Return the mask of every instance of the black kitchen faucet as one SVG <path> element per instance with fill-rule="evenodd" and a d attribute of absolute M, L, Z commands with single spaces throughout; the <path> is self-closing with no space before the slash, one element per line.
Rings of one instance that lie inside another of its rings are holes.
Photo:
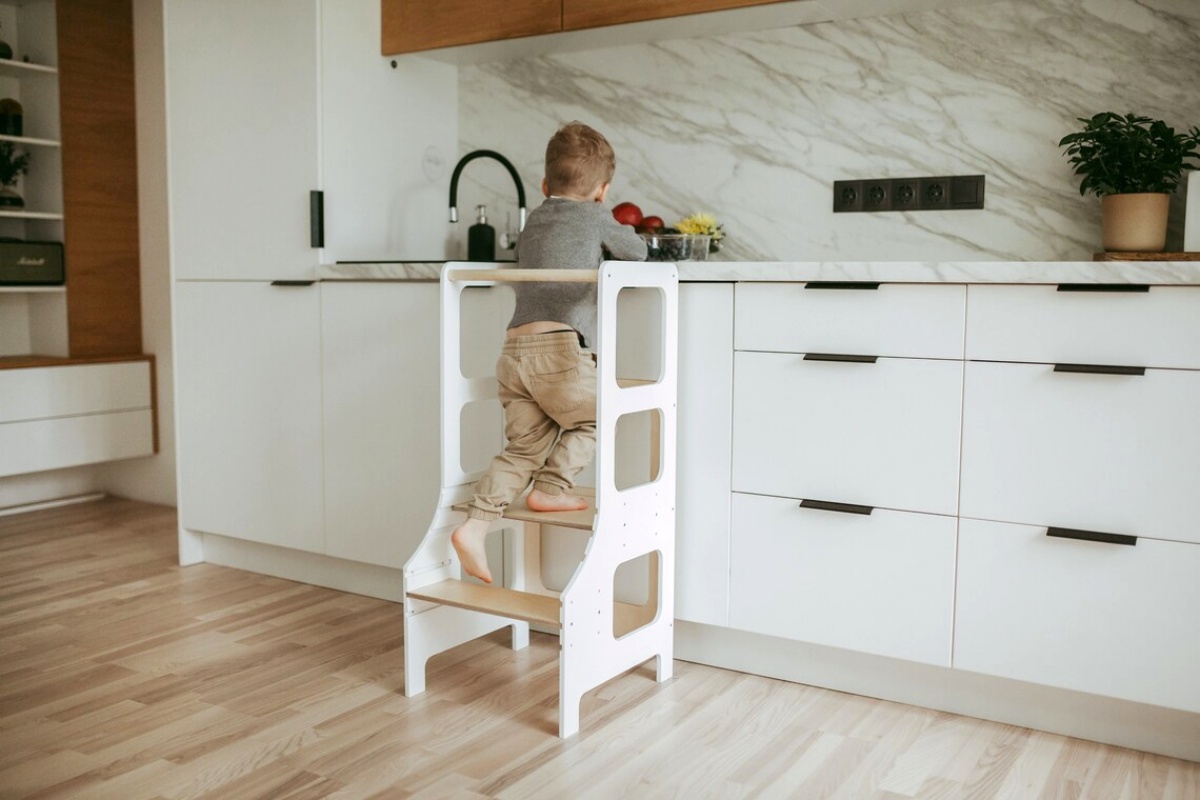
<path fill-rule="evenodd" d="M 508 170 L 514 181 L 517 191 L 519 210 L 519 222 L 518 231 L 523 230 L 526 219 L 526 200 L 523 186 L 516 170 L 509 160 L 497 152 L 489 150 L 482 149 L 473 151 L 462 157 L 455 167 L 451 177 L 449 199 L 450 222 L 454 223 L 458 221 L 457 202 L 457 189 L 460 176 L 465 166 L 474 159 L 484 157 L 491 158 L 499 162 Z"/>

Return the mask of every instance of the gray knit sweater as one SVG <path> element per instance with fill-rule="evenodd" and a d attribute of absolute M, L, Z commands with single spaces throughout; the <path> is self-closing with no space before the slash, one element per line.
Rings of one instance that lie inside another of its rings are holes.
<path fill-rule="evenodd" d="M 602 203 L 550 197 L 529 214 L 526 226 L 520 235 L 515 253 L 520 268 L 547 269 L 596 269 L 603 260 L 644 260 L 648 251 L 645 242 L 631 227 L 617 223 L 610 212 Z M 515 283 L 516 307 L 508 328 L 535 321 L 556 321 L 575 329 L 582 334 L 588 347 L 596 347 L 597 286 L 593 283 Z"/>

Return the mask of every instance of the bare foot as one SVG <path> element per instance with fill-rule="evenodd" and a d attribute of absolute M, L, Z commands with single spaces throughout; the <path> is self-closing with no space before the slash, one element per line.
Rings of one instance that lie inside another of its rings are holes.
<path fill-rule="evenodd" d="M 540 512 L 584 510 L 588 507 L 585 499 L 571 494 L 551 495 L 539 490 L 535 489 L 530 492 L 526 500 L 528 506 L 531 510 Z"/>
<path fill-rule="evenodd" d="M 451 534 L 451 542 L 466 573 L 489 584 L 492 583 L 492 577 L 488 568 L 484 543 L 491 523 L 487 521 L 473 518 L 469 518 Z"/>

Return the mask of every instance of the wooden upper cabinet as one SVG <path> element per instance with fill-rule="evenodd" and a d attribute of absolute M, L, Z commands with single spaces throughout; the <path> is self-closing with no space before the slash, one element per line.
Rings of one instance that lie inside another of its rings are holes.
<path fill-rule="evenodd" d="M 382 0 L 382 54 L 389 55 L 558 32 L 562 29 L 562 0 L 510 0 L 502 4 L 486 0 Z"/>
<path fill-rule="evenodd" d="M 606 0 L 600 3 L 593 0 L 562 0 L 562 29 L 565 31 L 675 17 L 693 14 L 771 4 L 780 0 L 662 0 L 650 3 L 645 0 Z"/>
<path fill-rule="evenodd" d="M 454 46 L 476 44 L 530 36 L 683 16 L 708 12 L 775 4 L 785 0 L 662 0 L 658 2 L 637 0 L 513 0 L 501 6 L 487 0 L 448 0 L 444 3 L 425 0 L 382 0 L 382 51 L 384 56 Z"/>

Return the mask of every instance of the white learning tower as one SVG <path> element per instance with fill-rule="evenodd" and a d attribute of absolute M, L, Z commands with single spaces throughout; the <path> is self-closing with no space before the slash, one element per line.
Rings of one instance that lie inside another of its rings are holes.
<path fill-rule="evenodd" d="M 445 264 L 441 279 L 441 492 L 430 527 L 404 570 L 405 692 L 409 697 L 424 692 L 428 658 L 504 627 L 512 627 L 513 649 L 528 646 L 530 622 L 560 630 L 559 736 L 566 738 L 578 733 L 581 698 L 587 691 L 654 657 L 659 683 L 672 675 L 675 519 L 678 275 L 673 263 L 609 262 L 594 270 L 526 270 L 465 263 Z M 459 367 L 464 289 L 528 280 L 598 282 L 598 391 L 595 508 L 572 512 L 533 513 L 519 498 L 491 528 L 508 532 L 512 566 L 502 586 L 487 586 L 463 575 L 449 536 L 465 517 L 465 506 L 482 471 L 466 472 L 462 466 L 462 411 L 468 404 L 498 397 L 495 378 L 465 378 Z M 658 329 L 644 339 L 659 346 L 657 377 L 633 379 L 617 377 L 618 297 L 623 289 L 647 290 L 659 300 Z M 583 556 L 561 593 L 543 586 L 540 545 L 543 523 L 591 531 Z M 625 469 L 617 470 L 618 421 L 633 414 L 650 420 L 645 469 L 650 481 L 626 487 Z M 649 567 L 647 600 L 641 604 L 618 601 L 614 581 L 618 566 L 639 559 Z"/>

